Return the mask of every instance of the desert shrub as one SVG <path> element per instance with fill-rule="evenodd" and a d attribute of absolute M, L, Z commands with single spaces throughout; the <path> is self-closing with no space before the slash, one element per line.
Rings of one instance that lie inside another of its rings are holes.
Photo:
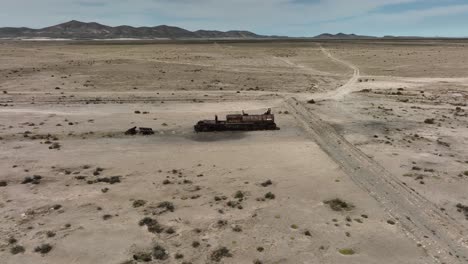
<path fill-rule="evenodd" d="M 174 207 L 173 203 L 166 201 L 162 202 L 158 205 L 158 208 L 163 208 L 167 210 L 168 211 L 173 212 L 175 209 L 175 205 Z"/>
<path fill-rule="evenodd" d="M 23 253 L 25 252 L 25 248 L 23 246 L 19 245 L 17 245 L 13 246 L 10 250 L 10 253 L 14 255 L 18 254 Z"/>
<path fill-rule="evenodd" d="M 348 211 L 353 209 L 354 207 L 353 205 L 342 200 L 338 198 L 335 199 L 324 201 L 325 204 L 329 205 L 332 210 L 337 211 Z"/>
<path fill-rule="evenodd" d="M 52 249 L 53 247 L 49 244 L 43 244 L 39 246 L 38 246 L 33 250 L 38 253 L 45 254 L 49 253 Z"/>
<path fill-rule="evenodd" d="M 146 202 L 145 200 L 135 200 L 133 203 L 133 207 L 136 208 L 143 206 L 147 203 Z"/>
<path fill-rule="evenodd" d="M 210 256 L 210 259 L 215 262 L 219 262 L 223 259 L 222 258 L 228 257 L 232 257 L 232 255 L 229 250 L 225 247 L 220 247 L 212 252 Z"/>
<path fill-rule="evenodd" d="M 175 232 L 174 228 L 170 227 L 166 230 L 167 235 L 168 234 L 174 234 Z"/>
<path fill-rule="evenodd" d="M 427 124 L 434 124 L 435 123 L 435 119 L 431 118 L 427 119 L 425 119 L 424 123 Z"/>
<path fill-rule="evenodd" d="M 158 223 L 158 221 L 154 219 L 147 217 L 146 217 L 139 221 L 139 225 L 142 226 L 147 226 L 148 231 L 152 233 L 156 233 L 159 234 L 163 232 L 164 231 L 164 227 Z"/>
<path fill-rule="evenodd" d="M 55 142 L 50 146 L 49 145 L 49 149 L 60 149 L 61 145 L 59 143 Z"/>
<path fill-rule="evenodd" d="M 234 196 L 234 198 L 239 199 L 243 199 L 244 197 L 244 193 L 241 191 L 237 191 Z"/>
<path fill-rule="evenodd" d="M 276 196 L 271 192 L 267 192 L 269 193 L 266 193 L 264 197 L 267 199 L 271 199 L 269 200 L 275 199 Z"/>
<path fill-rule="evenodd" d="M 196 241 L 193 241 L 192 243 L 192 247 L 195 248 L 199 247 L 200 246 L 200 242 Z"/>
<path fill-rule="evenodd" d="M 242 227 L 238 225 L 235 226 L 231 229 L 235 232 L 242 232 Z"/>
<path fill-rule="evenodd" d="M 167 185 L 172 183 L 170 180 L 166 179 L 163 181 L 164 186 L 165 185 Z"/>
<path fill-rule="evenodd" d="M 13 237 L 9 237 L 8 239 L 8 243 L 10 244 L 14 244 L 17 243 L 17 239 Z"/>
<path fill-rule="evenodd" d="M 262 183 L 261 182 L 261 186 L 266 187 L 270 185 L 272 185 L 272 181 L 270 180 L 268 180 L 266 181 Z"/>
<path fill-rule="evenodd" d="M 139 252 L 133 255 L 133 259 L 137 261 L 138 262 L 150 262 L 152 259 L 152 257 L 150 253 L 143 252 Z"/>
<path fill-rule="evenodd" d="M 342 248 L 344 249 L 339 249 L 339 253 L 343 255 L 354 255 L 355 253 L 356 252 L 352 249 L 348 248 Z"/>
<path fill-rule="evenodd" d="M 152 254 L 155 259 L 160 260 L 166 260 L 169 256 L 165 249 L 165 248 L 158 244 L 156 244 L 153 248 L 153 252 Z"/>
<path fill-rule="evenodd" d="M 112 218 L 112 215 L 108 214 L 102 216 L 103 220 L 108 220 Z"/>
<path fill-rule="evenodd" d="M 30 183 L 35 184 L 39 184 L 42 178 L 43 177 L 39 175 L 35 175 L 31 177 L 25 177 L 24 180 L 20 183 L 22 184 L 26 184 Z"/>

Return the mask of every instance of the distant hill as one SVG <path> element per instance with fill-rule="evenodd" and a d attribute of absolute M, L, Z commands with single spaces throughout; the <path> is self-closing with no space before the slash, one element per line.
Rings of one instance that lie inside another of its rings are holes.
<path fill-rule="evenodd" d="M 93 22 L 89 23 L 73 20 L 65 23 L 40 29 L 34 29 L 22 27 L 20 28 L 5 27 L 0 29 L 0 38 L 52 38 L 75 39 L 107 39 L 130 38 L 146 39 L 165 38 L 173 39 L 186 38 L 236 38 L 240 39 L 259 38 L 267 38 L 270 36 L 263 36 L 247 31 L 229 31 L 225 32 L 221 31 L 199 30 L 193 32 L 182 28 L 164 25 L 152 27 L 135 27 L 123 25 L 123 26 L 112 27 Z"/>
<path fill-rule="evenodd" d="M 369 36 L 365 36 L 353 34 L 347 34 L 341 33 L 335 34 L 326 33 L 313 37 L 316 39 L 364 39 L 371 38 L 375 38 L 377 37 Z"/>

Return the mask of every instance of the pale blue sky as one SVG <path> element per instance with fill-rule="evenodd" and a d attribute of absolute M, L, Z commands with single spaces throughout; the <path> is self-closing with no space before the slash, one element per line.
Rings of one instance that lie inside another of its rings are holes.
<path fill-rule="evenodd" d="M 73 19 L 88 22 L 95 22 L 115 26 L 125 24 L 135 26 L 153 26 L 163 24 L 178 26 L 191 30 L 204 29 L 222 30 L 239 29 L 249 30 L 260 34 L 298 36 L 312 36 L 325 32 L 336 33 L 340 32 L 379 36 L 388 35 L 402 35 L 468 37 L 468 0 L 197 0 L 34 0 L 0 0 L 0 27 L 11 26 L 24 26 L 38 28 L 65 22 Z"/>

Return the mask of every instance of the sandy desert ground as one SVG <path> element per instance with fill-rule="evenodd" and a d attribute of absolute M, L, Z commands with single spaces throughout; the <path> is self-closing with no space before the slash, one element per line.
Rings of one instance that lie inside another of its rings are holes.
<path fill-rule="evenodd" d="M 155 263 L 468 263 L 468 42 L 457 40 L 395 40 L 379 41 L 361 41 L 200 43 L 74 42 L 0 42 L 0 263 L 108 263 L 112 264 Z M 211 133 L 195 133 L 192 126 L 199 120 L 238 112 L 262 113 L 271 107 L 280 130 L 274 131 Z M 134 126 L 154 128 L 155 136 L 125 135 L 125 130 Z"/>

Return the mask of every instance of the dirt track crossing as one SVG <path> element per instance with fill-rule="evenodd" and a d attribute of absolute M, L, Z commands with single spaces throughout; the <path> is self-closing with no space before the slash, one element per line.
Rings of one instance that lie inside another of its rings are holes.
<path fill-rule="evenodd" d="M 304 103 L 293 97 L 285 100 L 287 105 L 298 120 L 317 143 L 351 178 L 359 186 L 365 190 L 383 206 L 388 213 L 392 216 L 411 238 L 425 247 L 437 263 L 466 263 L 468 259 L 468 242 L 465 229 L 453 219 L 443 214 L 436 206 L 413 190 L 406 186 L 383 167 L 341 136 L 329 125 L 307 109 Z M 328 99 L 338 99 L 349 93 L 353 85 L 359 79 L 359 69 L 350 63 L 337 59 L 321 46 L 322 51 L 330 58 L 349 67 L 355 71 L 352 78 L 344 85 L 337 90 L 327 95 Z"/>
<path fill-rule="evenodd" d="M 375 161 L 368 157 L 361 151 L 342 137 L 329 125 L 313 114 L 300 102 L 294 98 L 289 98 L 286 102 L 296 117 L 304 126 L 317 143 L 335 162 L 341 166 L 354 182 L 364 189 L 382 205 L 392 217 L 398 220 L 402 228 L 419 243 L 423 245 L 431 252 L 439 252 L 433 257 L 441 263 L 454 263 L 458 261 L 467 260 L 467 242 L 465 231 L 458 223 L 442 214 L 434 205 L 404 185 Z M 459 256 L 458 260 L 455 256 Z"/>

